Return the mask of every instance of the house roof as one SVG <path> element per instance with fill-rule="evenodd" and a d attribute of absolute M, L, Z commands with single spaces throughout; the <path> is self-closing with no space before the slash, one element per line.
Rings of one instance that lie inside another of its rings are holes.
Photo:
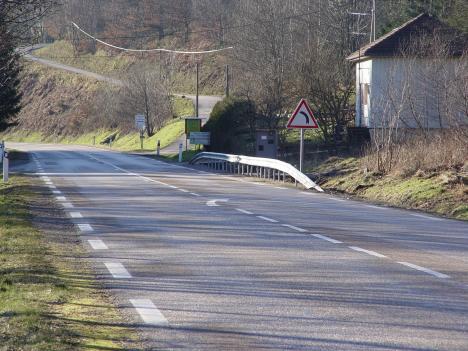
<path fill-rule="evenodd" d="M 468 48 L 468 36 L 464 33 L 460 32 L 428 14 L 423 13 L 391 31 L 372 42 L 362 47 L 350 55 L 346 59 L 353 62 L 378 56 L 400 56 L 403 51 L 412 40 L 426 36 L 433 36 L 437 35 L 444 43 L 447 43 L 450 56 L 461 56 Z"/>

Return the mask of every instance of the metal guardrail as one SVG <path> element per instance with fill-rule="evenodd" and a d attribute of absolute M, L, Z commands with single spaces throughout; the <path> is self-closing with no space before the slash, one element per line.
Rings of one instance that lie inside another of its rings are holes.
<path fill-rule="evenodd" d="M 307 189 L 313 188 L 322 193 L 323 189 L 314 182 L 306 175 L 301 172 L 292 165 L 285 162 L 274 159 L 227 154 L 207 152 L 203 152 L 196 155 L 190 162 L 190 164 L 204 164 L 211 168 L 218 170 L 245 175 L 256 176 L 261 178 L 281 181 L 286 182 L 287 176 L 300 183 Z"/>

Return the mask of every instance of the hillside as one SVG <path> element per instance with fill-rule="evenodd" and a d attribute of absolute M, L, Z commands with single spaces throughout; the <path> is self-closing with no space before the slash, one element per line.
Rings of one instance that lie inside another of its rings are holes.
<path fill-rule="evenodd" d="M 99 100 L 99 91 L 110 88 L 105 84 L 79 75 L 54 69 L 35 63 L 25 62 L 22 81 L 23 107 L 17 118 L 17 125 L 1 135 L 4 139 L 13 141 L 36 141 L 86 144 L 90 145 L 94 143 L 98 145 L 103 139 L 114 132 L 118 132 L 118 137 L 113 147 L 128 151 L 140 149 L 139 134 L 134 130 L 123 126 L 133 125 L 133 116 L 129 116 L 127 124 L 117 125 L 100 111 Z M 152 137 L 146 139 L 144 147 L 153 151 L 158 139 L 163 147 L 168 145 L 183 134 L 184 124 L 180 117 L 193 115 L 194 107 L 190 100 L 177 97 L 173 97 L 173 111 L 175 118 L 169 121 L 166 126 Z"/>
<path fill-rule="evenodd" d="M 155 70 L 162 76 L 169 76 L 173 93 L 194 94 L 196 85 L 196 67 L 193 58 L 187 55 L 183 55 L 175 57 L 166 57 L 168 55 L 123 53 L 116 51 L 109 51 L 99 47 L 94 54 L 84 53 L 75 54 L 72 45 L 69 41 L 57 41 L 34 52 L 35 56 L 51 60 L 112 77 L 121 78 L 123 73 L 135 66 L 143 66 L 150 70 Z M 222 95 L 224 91 L 224 73 L 225 59 L 221 56 L 206 56 L 199 63 L 199 87 L 201 95 Z"/>

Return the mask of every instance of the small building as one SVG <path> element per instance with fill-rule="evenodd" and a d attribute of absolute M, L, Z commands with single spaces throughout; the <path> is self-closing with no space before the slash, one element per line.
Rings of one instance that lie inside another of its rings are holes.
<path fill-rule="evenodd" d="M 355 126 L 359 128 L 422 128 L 426 129 L 455 127 L 461 124 L 468 125 L 467 109 L 468 89 L 467 35 L 456 30 L 427 14 L 422 14 L 349 55 L 347 60 L 356 64 L 356 115 Z"/>

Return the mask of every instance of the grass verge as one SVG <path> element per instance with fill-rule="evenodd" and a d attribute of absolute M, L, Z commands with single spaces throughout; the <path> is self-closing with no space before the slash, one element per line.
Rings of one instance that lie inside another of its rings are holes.
<path fill-rule="evenodd" d="M 466 177 L 458 170 L 448 170 L 429 172 L 418 172 L 413 176 L 382 175 L 366 172 L 362 166 L 361 160 L 356 158 L 342 158 L 332 157 L 318 167 L 308 169 L 308 173 L 314 174 L 314 178 L 318 178 L 321 186 L 325 189 L 355 196 L 368 200 L 398 207 L 425 211 L 468 221 L 468 190 L 466 186 Z"/>
<path fill-rule="evenodd" d="M 53 211 L 54 206 L 34 183 L 34 179 L 22 176 L 15 176 L 6 184 L 0 183 L 0 351 L 35 350 L 123 350 L 137 343 L 133 331 L 122 321 L 122 317 L 96 283 L 93 274 L 84 261 L 86 254 L 72 228 L 63 228 L 69 222 L 59 210 Z M 41 230 L 39 226 L 47 226 L 47 230 Z M 51 219 L 51 212 L 58 217 Z M 10 157 L 16 158 L 13 152 Z"/>

